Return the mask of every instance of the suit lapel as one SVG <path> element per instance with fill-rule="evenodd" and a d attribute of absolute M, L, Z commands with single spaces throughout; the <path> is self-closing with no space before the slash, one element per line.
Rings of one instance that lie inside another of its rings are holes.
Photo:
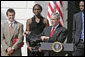
<path fill-rule="evenodd" d="M 6 32 L 8 36 L 9 34 L 9 38 L 11 38 L 10 35 L 11 37 L 10 32 L 10 31 L 8 22 L 7 21 L 5 28 L 6 26 Z"/>
<path fill-rule="evenodd" d="M 5 28 L 6 26 L 6 30 L 9 36 L 10 36 L 10 31 L 8 22 L 7 21 Z"/>
<path fill-rule="evenodd" d="M 80 12 L 80 17 L 79 21 L 80 19 L 80 25 L 82 30 L 82 12 Z"/>
<path fill-rule="evenodd" d="M 80 30 L 79 34 L 81 34 L 81 30 L 82 30 L 82 12 L 81 12 L 78 14 L 77 21 L 78 23 L 77 23 L 77 29 Z M 78 25 L 79 24 L 79 25 Z"/>

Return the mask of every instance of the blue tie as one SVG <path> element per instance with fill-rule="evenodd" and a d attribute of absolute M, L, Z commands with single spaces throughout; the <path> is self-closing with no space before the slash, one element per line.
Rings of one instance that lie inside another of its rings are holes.
<path fill-rule="evenodd" d="M 82 11 L 82 28 L 81 39 L 84 40 L 84 13 Z"/>

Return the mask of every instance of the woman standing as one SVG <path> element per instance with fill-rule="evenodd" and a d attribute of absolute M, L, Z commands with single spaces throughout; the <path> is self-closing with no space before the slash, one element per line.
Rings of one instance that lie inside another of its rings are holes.
<path fill-rule="evenodd" d="M 33 11 L 34 15 L 33 17 L 27 20 L 26 25 L 26 30 L 25 34 L 29 34 L 27 33 L 31 32 L 31 35 L 40 35 L 38 34 L 42 33 L 43 29 L 47 26 L 49 26 L 49 23 L 47 19 L 41 16 L 42 8 L 39 4 L 35 4 L 33 7 Z M 25 40 L 27 41 L 26 44 L 27 42 L 28 52 L 29 50 L 28 55 L 31 56 L 40 56 L 40 53 L 39 52 L 35 54 L 36 53 L 30 52 L 32 51 L 32 47 L 31 47 L 28 39 Z"/>

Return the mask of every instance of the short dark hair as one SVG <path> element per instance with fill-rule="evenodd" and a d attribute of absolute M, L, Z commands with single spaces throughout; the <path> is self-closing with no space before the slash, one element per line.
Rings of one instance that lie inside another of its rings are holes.
<path fill-rule="evenodd" d="M 6 13 L 7 16 L 9 11 L 10 12 L 14 13 L 15 16 L 15 10 L 11 8 L 9 8 Z"/>
<path fill-rule="evenodd" d="M 33 7 L 33 12 L 35 7 L 35 6 L 39 6 L 42 13 L 42 6 L 38 4 L 35 4 Z"/>

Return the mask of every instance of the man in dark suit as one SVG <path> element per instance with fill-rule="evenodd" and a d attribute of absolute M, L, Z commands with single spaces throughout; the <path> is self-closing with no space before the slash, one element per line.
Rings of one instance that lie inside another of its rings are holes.
<path fill-rule="evenodd" d="M 80 1 L 79 5 L 80 7 L 81 12 L 78 13 L 74 15 L 73 20 L 73 34 L 72 32 L 73 35 L 72 36 L 74 45 L 74 49 L 73 56 L 84 56 L 84 1 Z"/>
<path fill-rule="evenodd" d="M 42 33 L 41 36 L 41 40 L 47 42 L 52 43 L 58 41 L 62 43 L 64 42 L 66 38 L 67 30 L 59 24 L 60 16 L 58 13 L 53 13 L 51 16 L 51 20 L 52 26 L 46 27 Z M 63 55 L 64 53 L 59 52 L 61 53 L 57 54 L 59 53 L 49 52 L 46 51 L 44 55 L 45 56 L 65 56 Z"/>

